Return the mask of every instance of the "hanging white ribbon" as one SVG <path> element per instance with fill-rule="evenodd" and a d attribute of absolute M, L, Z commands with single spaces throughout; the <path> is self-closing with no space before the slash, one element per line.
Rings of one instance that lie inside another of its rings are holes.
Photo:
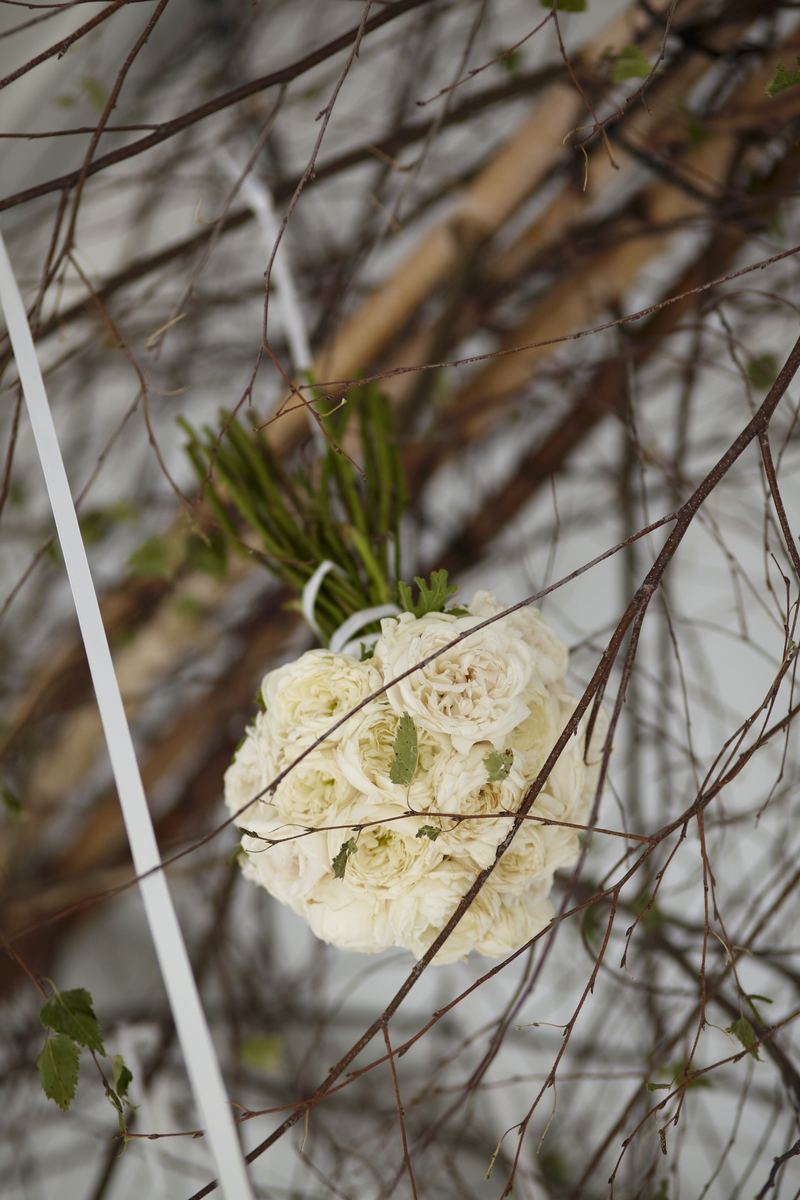
<path fill-rule="evenodd" d="M 97 700 L 136 874 L 141 876 L 140 891 L 192 1087 L 216 1165 L 219 1183 L 228 1200 L 249 1200 L 253 1196 L 220 1069 L 165 876 L 139 770 L 73 500 L 22 298 L 0 233 L 0 297 L 50 501 Z"/>
<path fill-rule="evenodd" d="M 385 617 L 400 615 L 401 609 L 392 602 L 360 610 L 348 617 L 334 632 L 329 641 L 329 648 L 332 652 L 354 655 L 361 646 L 370 646 L 380 637 L 377 632 L 358 637 L 353 636 L 367 625 Z M 325 577 L 332 570 L 344 575 L 341 568 L 331 560 L 324 560 L 317 568 L 304 587 L 302 594 L 302 610 L 305 620 L 318 636 L 322 637 L 315 613 L 316 599 Z"/>
<path fill-rule="evenodd" d="M 309 376 L 314 365 L 307 328 L 295 285 L 289 250 L 285 235 L 278 250 L 272 259 L 272 275 L 275 281 L 276 295 L 272 303 L 276 303 L 287 341 L 293 370 L 296 376 Z M 244 174 L 228 151 L 223 146 L 216 152 L 219 163 L 252 213 L 262 234 L 267 253 L 271 258 L 280 233 L 280 227 L 276 216 L 271 192 L 267 185 L 248 169 Z M 309 427 L 317 452 L 324 452 L 327 443 L 318 423 L 309 408 L 308 413 Z"/>

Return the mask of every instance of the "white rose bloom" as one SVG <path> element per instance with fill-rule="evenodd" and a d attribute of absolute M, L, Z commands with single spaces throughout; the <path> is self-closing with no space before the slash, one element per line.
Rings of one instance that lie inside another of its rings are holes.
<path fill-rule="evenodd" d="M 535 779 L 563 729 L 565 721 L 562 717 L 562 707 L 557 694 L 543 688 L 529 691 L 526 697 L 527 715 L 509 735 L 508 746 L 514 752 L 515 760 L 526 780 L 530 782 Z"/>
<path fill-rule="evenodd" d="M 491 884 L 491 879 L 483 886 L 462 917 L 440 951 L 436 955 L 432 962 L 439 964 L 465 960 L 470 951 L 474 950 L 477 946 L 498 940 L 493 934 L 499 927 L 502 921 L 505 907 L 500 894 Z M 521 942 L 507 944 L 499 953 L 511 953 Z M 429 935 L 425 949 L 432 943 L 433 937 Z M 521 938 L 524 942 L 527 926 Z"/>
<path fill-rule="evenodd" d="M 243 866 L 244 873 L 267 889 L 271 894 L 297 911 L 301 911 L 305 899 L 315 886 L 328 875 L 329 865 L 324 857 L 325 849 L 324 834 L 305 835 L 301 827 L 277 821 L 255 823 L 253 830 L 259 837 L 244 834 L 241 845 L 245 851 Z M 263 838 L 275 838 L 274 844 L 267 843 Z"/>
<path fill-rule="evenodd" d="M 499 958 L 507 956 L 542 931 L 552 920 L 554 909 L 548 897 L 551 882 L 549 878 L 532 888 L 524 896 L 503 897 L 494 920 L 475 947 L 478 953 L 494 958 Z"/>
<path fill-rule="evenodd" d="M 303 913 L 315 935 L 322 940 L 342 948 L 361 953 L 376 953 L 397 944 L 390 928 L 388 917 L 391 905 L 386 901 L 357 895 L 342 884 L 346 882 L 330 876 L 318 885 L 304 906 Z"/>
<path fill-rule="evenodd" d="M 338 812 L 355 798 L 356 792 L 340 769 L 335 753 L 324 743 L 293 768 L 277 787 L 273 800 L 276 811 L 284 819 L 306 827 L 317 827 L 338 820 Z"/>
<path fill-rule="evenodd" d="M 430 786 L 428 775 L 435 761 L 453 753 L 449 740 L 438 737 L 421 728 L 417 728 L 418 748 L 418 766 L 410 788 L 392 783 L 390 776 L 395 754 L 394 744 L 398 726 L 398 715 L 385 698 L 381 697 L 367 705 L 361 714 L 354 718 L 346 736 L 336 746 L 337 763 L 341 773 L 357 791 L 380 800 L 391 800 L 405 807 L 424 809 L 430 806 Z"/>
<path fill-rule="evenodd" d="M 359 896 L 371 896 L 381 900 L 397 898 L 423 882 L 424 877 L 442 861 L 444 855 L 435 842 L 426 836 L 416 837 L 419 830 L 425 823 L 423 819 L 404 816 L 404 809 L 400 806 L 376 804 L 373 800 L 362 801 L 340 812 L 337 821 L 355 827 L 364 821 L 387 820 L 385 825 L 368 824 L 359 830 L 333 829 L 327 832 L 329 858 L 331 863 L 347 840 L 354 840 L 357 848 L 347 858 L 344 878 L 339 881 L 345 889 Z"/>
<path fill-rule="evenodd" d="M 315 649 L 306 652 L 297 660 L 270 672 L 263 681 L 261 690 L 271 735 L 276 745 L 282 745 L 283 755 L 281 766 L 290 761 L 302 747 L 307 746 L 383 684 L 380 673 L 370 661 L 361 662 L 347 655 L 334 653 L 325 649 Z M 331 746 L 350 734 L 348 722 L 325 739 Z"/>
<path fill-rule="evenodd" d="M 249 729 L 224 777 L 225 801 L 227 807 L 237 824 L 248 828 L 253 820 L 266 819 L 275 814 L 270 795 L 251 803 L 271 782 L 275 774 L 265 747 L 264 729 L 266 720 L 265 713 L 260 713 Z"/>
<path fill-rule="evenodd" d="M 506 816 L 491 819 L 492 814 L 516 811 L 524 791 L 524 778 L 514 758 L 505 780 L 489 782 L 486 758 L 494 750 L 490 743 L 477 743 L 466 755 L 456 755 L 436 765 L 430 775 L 435 809 L 444 814 L 465 814 L 476 819 L 459 821 L 449 815 L 430 822 L 444 830 L 437 842 L 447 855 L 464 857 L 468 855 L 478 867 L 484 868 L 494 861 L 496 848 L 508 833 L 512 820 Z"/>
<path fill-rule="evenodd" d="M 551 686 L 562 680 L 566 672 L 568 661 L 568 651 L 566 646 L 555 634 L 539 611 L 531 606 L 524 606 L 495 623 L 499 627 L 513 631 L 513 635 L 526 643 L 534 651 L 538 678 L 545 684 Z M 484 619 L 503 611 L 505 606 L 499 603 L 491 592 L 481 591 L 476 594 L 469 606 L 471 613 Z"/>
<path fill-rule="evenodd" d="M 474 881 L 477 873 L 475 868 L 467 869 L 450 860 L 442 862 L 439 867 L 426 876 L 425 885 L 404 896 L 392 905 L 389 918 L 398 943 L 405 946 L 419 959 L 430 947 L 449 919 Z M 441 964 L 463 959 L 481 938 L 487 935 L 492 921 L 499 915 L 500 896 L 485 884 L 444 945 L 432 961 Z"/>
<path fill-rule="evenodd" d="M 403 679 L 387 691 L 388 701 L 398 714 L 408 713 L 419 728 L 449 736 L 456 751 L 464 752 L 481 740 L 500 746 L 508 733 L 528 714 L 524 696 L 535 668 L 534 651 L 511 630 L 504 631 L 498 622 L 440 655 L 428 665 Z M 375 646 L 374 658 L 387 681 L 403 673 L 476 624 L 475 616 L 456 617 L 445 613 L 430 613 L 418 620 L 408 612 L 381 622 L 382 633 Z"/>

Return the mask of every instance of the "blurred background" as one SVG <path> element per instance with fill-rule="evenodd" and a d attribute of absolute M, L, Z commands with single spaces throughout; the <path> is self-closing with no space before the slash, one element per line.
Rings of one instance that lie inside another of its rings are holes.
<path fill-rule="evenodd" d="M 0 17 L 0 222 L 30 315 L 163 855 L 190 847 L 223 820 L 222 775 L 251 717 L 261 676 L 315 643 L 257 555 L 221 553 L 207 496 L 197 488 L 178 418 L 217 424 L 220 409 L 252 412 L 285 465 L 309 470 L 316 450 L 304 408 L 286 389 L 307 365 L 290 342 L 278 266 L 290 270 L 322 393 L 339 404 L 356 378 L 375 376 L 392 402 L 411 495 L 403 532 L 408 573 L 446 566 L 465 599 L 487 587 L 508 605 L 563 579 L 681 505 L 761 405 L 797 336 L 800 20 L 796 4 L 769 0 L 559 0 L 372 0 L 121 0 L 108 4 L 3 2 Z M 562 872 L 555 894 L 573 913 L 508 965 L 478 958 L 426 971 L 390 1022 L 405 1120 L 413 1182 L 404 1155 L 393 1080 L 378 1038 L 355 1061 L 356 1072 L 255 1160 L 252 1180 L 261 1197 L 481 1197 L 564 1198 L 800 1196 L 798 1016 L 796 647 L 799 388 L 791 384 L 768 425 L 773 488 L 755 440 L 703 503 L 647 610 L 635 659 L 619 656 L 606 687 L 606 708 L 625 693 L 598 824 L 623 836 L 592 834 L 577 878 Z M 0 340 L 1 822 L 2 1192 L 10 1197 L 192 1197 L 214 1174 L 203 1139 L 177 1135 L 199 1126 L 144 918 L 132 868 L 60 554 L 7 339 Z M 319 944 L 295 915 L 240 878 L 230 828 L 181 859 L 168 873 L 248 1151 L 315 1093 L 328 1070 L 383 1010 L 414 964 L 402 951 L 365 959 Z M 66 1115 L 42 1095 L 35 1065 L 43 1040 L 35 978 L 91 992 L 107 1047 L 131 1066 L 128 1146 L 86 1055 L 76 1101 Z M 571 650 L 569 686 L 579 696 L 670 529 L 664 525 L 552 590 L 540 607 Z"/>

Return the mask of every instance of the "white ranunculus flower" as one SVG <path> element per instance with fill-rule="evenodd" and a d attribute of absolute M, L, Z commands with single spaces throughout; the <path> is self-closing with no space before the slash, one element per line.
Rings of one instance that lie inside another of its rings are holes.
<path fill-rule="evenodd" d="M 524 696 L 535 670 L 534 651 L 511 630 L 504 631 L 499 622 L 446 651 L 387 690 L 388 701 L 398 714 L 408 713 L 420 728 L 449 737 L 456 751 L 467 752 L 474 743 L 485 740 L 498 747 L 528 712 Z M 473 615 L 458 617 L 443 613 L 430 613 L 419 619 L 406 612 L 397 617 L 381 621 L 382 634 L 375 646 L 374 659 L 387 681 L 404 673 L 477 623 Z"/>
<path fill-rule="evenodd" d="M 325 649 L 315 649 L 306 652 L 295 661 L 270 672 L 263 681 L 261 689 L 270 735 L 276 748 L 281 746 L 282 754 L 277 756 L 281 766 L 292 760 L 300 749 L 306 747 L 382 685 L 381 672 L 369 661 L 361 662 L 347 655 L 334 653 Z M 331 746 L 349 734 L 348 722 L 325 739 Z"/>

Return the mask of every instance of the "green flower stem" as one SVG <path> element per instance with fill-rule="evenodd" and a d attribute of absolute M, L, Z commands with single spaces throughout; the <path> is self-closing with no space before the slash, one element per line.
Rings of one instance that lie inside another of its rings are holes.
<path fill-rule="evenodd" d="M 360 556 L 369 577 L 372 581 L 374 588 L 374 600 L 380 604 L 391 602 L 391 593 L 385 573 L 381 568 L 373 553 L 368 540 L 358 528 L 350 527 L 348 533 Z"/>

